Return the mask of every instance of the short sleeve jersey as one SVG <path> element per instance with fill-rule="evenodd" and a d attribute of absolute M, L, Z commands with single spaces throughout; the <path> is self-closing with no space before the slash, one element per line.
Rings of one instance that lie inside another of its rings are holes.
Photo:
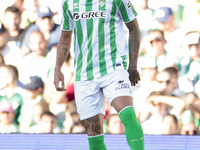
<path fill-rule="evenodd" d="M 128 54 L 129 51 L 125 37 L 124 25 L 123 22 L 127 23 L 135 19 L 137 14 L 132 4 L 129 0 L 63 0 L 62 7 L 62 15 L 61 29 L 65 31 L 74 30 L 74 57 L 75 77 L 75 81 L 91 80 L 98 77 L 103 76 L 115 70 L 116 65 L 120 64 L 126 69 Z"/>

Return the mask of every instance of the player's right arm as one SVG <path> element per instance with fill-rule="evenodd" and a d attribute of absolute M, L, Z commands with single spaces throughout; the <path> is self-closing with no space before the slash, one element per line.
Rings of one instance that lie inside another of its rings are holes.
<path fill-rule="evenodd" d="M 70 49 L 72 34 L 72 30 L 68 31 L 64 31 L 64 29 L 61 34 L 61 35 L 57 48 L 56 64 L 55 66 L 54 83 L 55 87 L 57 91 L 63 91 L 65 90 L 64 81 L 64 76 L 61 71 L 61 68 L 63 64 L 69 53 Z M 61 80 L 62 85 L 60 88 L 59 83 Z"/>

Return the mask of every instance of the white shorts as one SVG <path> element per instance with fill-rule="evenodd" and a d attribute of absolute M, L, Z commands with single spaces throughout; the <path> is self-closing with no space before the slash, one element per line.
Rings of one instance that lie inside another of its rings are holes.
<path fill-rule="evenodd" d="M 129 78 L 129 73 L 120 66 L 118 66 L 115 71 L 104 76 L 90 80 L 83 81 L 77 82 L 74 83 L 75 95 L 75 99 L 77 107 L 77 111 L 79 115 L 81 120 L 83 120 L 94 116 L 98 114 L 104 114 L 105 116 L 105 106 L 106 102 L 105 99 L 111 104 L 113 100 L 117 97 L 124 96 L 129 96 L 133 97 L 131 84 Z"/>

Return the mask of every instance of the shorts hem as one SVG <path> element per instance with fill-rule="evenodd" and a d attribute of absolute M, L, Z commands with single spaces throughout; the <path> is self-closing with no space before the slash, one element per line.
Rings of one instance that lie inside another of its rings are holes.
<path fill-rule="evenodd" d="M 105 115 L 105 113 L 97 112 L 96 113 L 92 113 L 88 115 L 83 116 L 81 117 L 80 115 L 80 119 L 81 121 L 92 117 L 96 115 L 101 114 Z"/>

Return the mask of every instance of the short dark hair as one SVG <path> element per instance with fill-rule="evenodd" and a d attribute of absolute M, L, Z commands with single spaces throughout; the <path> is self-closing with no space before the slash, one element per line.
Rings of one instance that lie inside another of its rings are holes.
<path fill-rule="evenodd" d="M 165 69 L 161 72 L 166 72 L 170 74 L 172 76 L 174 76 L 178 77 L 178 70 L 174 67 L 168 67 L 164 68 Z"/>
<path fill-rule="evenodd" d="M 169 114 L 169 113 L 163 117 L 163 121 L 164 119 L 164 118 L 168 116 L 172 117 L 177 127 L 178 127 L 178 121 L 177 117 L 173 114 Z"/>
<path fill-rule="evenodd" d="M 165 40 L 164 32 L 162 30 L 158 29 L 152 29 L 154 30 L 150 30 L 148 34 L 155 32 L 159 32 Z"/>
<path fill-rule="evenodd" d="M 55 117 L 53 118 L 58 119 L 56 117 L 52 112 L 48 111 L 45 111 L 41 114 L 40 119 L 45 115 L 52 117 Z"/>
<path fill-rule="evenodd" d="M 4 13 L 9 12 L 11 12 L 17 14 L 21 16 L 21 12 L 20 11 L 17 7 L 13 6 L 10 6 L 6 8 L 4 12 Z"/>
<path fill-rule="evenodd" d="M 15 66 L 11 65 L 2 64 L 1 63 L 0 68 L 6 68 L 8 70 L 9 74 L 11 74 L 14 80 L 17 81 L 19 79 L 19 75 L 18 70 Z"/>

